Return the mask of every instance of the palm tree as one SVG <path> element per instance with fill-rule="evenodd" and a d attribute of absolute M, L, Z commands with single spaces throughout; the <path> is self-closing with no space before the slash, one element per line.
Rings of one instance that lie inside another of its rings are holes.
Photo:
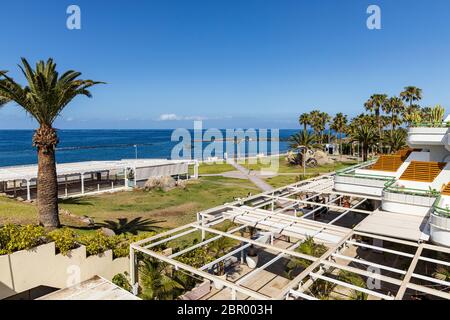
<path fill-rule="evenodd" d="M 295 134 L 289 138 L 290 144 L 290 149 L 292 149 L 296 150 L 301 149 L 301 154 L 302 158 L 301 161 L 304 173 L 305 176 L 306 174 L 306 155 L 308 150 L 315 149 L 317 146 L 316 139 L 316 135 L 309 132 L 305 130 L 303 130 L 296 134 Z"/>
<path fill-rule="evenodd" d="M 422 99 L 422 89 L 418 88 L 414 86 L 408 86 L 406 87 L 405 87 L 403 92 L 400 93 L 400 96 L 402 100 L 408 103 L 409 103 L 410 108 L 412 106 L 414 102 L 419 101 Z"/>
<path fill-rule="evenodd" d="M 330 116 L 325 112 L 322 112 L 318 110 L 315 110 L 310 113 L 311 125 L 315 133 L 319 140 L 319 144 L 323 144 L 323 138 L 324 132 L 326 125 L 330 120 Z"/>
<path fill-rule="evenodd" d="M 333 129 L 339 136 L 339 149 L 340 159 L 342 156 L 342 135 L 346 128 L 348 120 L 347 121 L 347 116 L 342 113 L 337 113 L 332 122 L 331 129 Z"/>
<path fill-rule="evenodd" d="M 296 252 L 304 254 L 309 256 L 316 257 L 320 257 L 327 251 L 327 247 L 325 245 L 316 243 L 313 237 L 308 236 L 299 246 L 295 251 Z M 311 263 L 310 261 L 302 258 L 292 257 L 286 265 L 286 275 L 291 279 L 293 278 L 292 275 L 295 270 L 299 268 L 306 269 Z"/>
<path fill-rule="evenodd" d="M 396 152 L 407 147 L 406 139 L 407 135 L 407 131 L 402 128 L 400 128 L 393 131 L 390 131 L 385 134 L 383 138 L 383 141 L 385 145 L 389 146 L 391 152 Z"/>
<path fill-rule="evenodd" d="M 382 133 L 382 125 L 380 116 L 381 114 L 382 109 L 384 109 L 387 101 L 387 95 L 385 94 L 373 94 L 369 99 L 364 105 L 366 110 L 374 113 L 377 123 L 379 136 L 381 137 Z"/>
<path fill-rule="evenodd" d="M 390 112 L 391 116 L 391 120 L 390 118 L 391 126 L 391 131 L 394 131 L 396 126 L 400 125 L 401 121 L 398 115 L 404 112 L 404 105 L 402 100 L 398 97 L 391 97 L 384 106 L 384 111 L 389 114 Z"/>
<path fill-rule="evenodd" d="M 37 148 L 38 158 L 38 169 L 37 204 L 39 216 L 39 223 L 49 229 L 60 227 L 58 212 L 58 186 L 55 159 L 55 150 L 59 141 L 57 132 L 53 127 L 53 122 L 67 105 L 78 95 L 91 96 L 88 88 L 100 83 L 90 80 L 82 80 L 78 79 L 81 73 L 70 70 L 60 76 L 56 70 L 56 65 L 51 58 L 47 62 L 39 61 L 36 65 L 36 69 L 32 69 L 27 60 L 22 57 L 22 66 L 18 66 L 28 82 L 27 86 L 22 86 L 9 77 L 6 72 L 0 72 L 0 96 L 16 103 L 20 106 L 38 122 L 39 126 L 33 137 L 33 145 Z"/>
<path fill-rule="evenodd" d="M 362 146 L 363 162 L 367 161 L 368 157 L 369 146 L 374 145 L 378 142 L 379 136 L 376 130 L 371 126 L 367 124 L 365 124 L 358 126 L 354 126 L 351 135 L 352 140 L 359 142 Z"/>
<path fill-rule="evenodd" d="M 307 126 L 311 124 L 311 117 L 309 113 L 304 113 L 300 115 L 299 120 L 299 122 L 302 126 L 303 124 L 303 130 L 305 131 L 307 130 Z"/>
<path fill-rule="evenodd" d="M 403 121 L 407 123 L 408 126 L 418 118 L 418 116 L 419 114 L 421 119 L 422 117 L 422 109 L 417 105 L 412 104 L 414 105 L 405 107 L 402 113 Z"/>
<path fill-rule="evenodd" d="M 162 227 L 154 225 L 165 221 L 160 220 L 148 219 L 143 219 L 142 217 L 138 217 L 129 221 L 128 218 L 118 218 L 117 221 L 106 220 L 102 223 L 97 223 L 96 226 L 101 227 L 107 228 L 113 230 L 117 234 L 124 234 L 129 233 L 135 235 L 139 234 L 137 232 L 142 232 L 157 231 L 162 229 Z"/>
<path fill-rule="evenodd" d="M 164 263 L 152 258 L 146 258 L 139 264 L 139 273 L 142 290 L 141 294 L 142 298 L 149 300 L 170 300 L 176 298 L 184 288 L 183 284 L 175 277 L 171 273 L 171 269 Z"/>

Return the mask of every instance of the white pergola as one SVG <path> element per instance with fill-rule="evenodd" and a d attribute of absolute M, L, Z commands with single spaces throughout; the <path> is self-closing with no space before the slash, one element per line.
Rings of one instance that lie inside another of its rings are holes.
<path fill-rule="evenodd" d="M 130 269 L 132 283 L 137 284 L 137 252 L 152 257 L 191 274 L 223 285 L 229 290 L 231 299 L 237 299 L 238 293 L 248 298 L 261 299 L 318 299 L 307 290 L 317 281 L 324 281 L 343 289 L 358 291 L 376 299 L 395 300 L 403 299 L 408 290 L 450 300 L 450 283 L 420 272 L 418 265 L 425 262 L 446 267 L 450 266 L 448 260 L 437 259 L 424 255 L 424 250 L 435 253 L 450 254 L 450 249 L 433 245 L 363 232 L 355 230 L 359 223 L 351 227 L 338 225 L 350 212 L 362 216 L 371 216 L 377 208 L 373 211 L 359 208 L 365 201 L 380 200 L 376 197 L 352 195 L 333 191 L 332 174 L 304 181 L 282 188 L 243 199 L 198 213 L 198 221 L 135 243 L 130 246 Z M 258 279 L 257 275 L 284 258 L 303 258 L 311 263 L 274 296 L 269 296 L 256 290 L 249 289 L 249 284 Z M 235 281 L 218 277 L 209 271 L 219 262 L 240 254 L 242 262 L 246 250 L 250 245 L 276 253 L 272 259 Z M 214 261 L 201 267 L 193 267 L 175 259 L 193 250 L 207 245 L 225 236 L 242 243 Z M 159 245 L 167 244 L 176 239 L 180 239 L 195 232 L 201 233 L 201 241 L 173 254 L 165 255 L 156 250 Z M 356 286 L 337 277 L 339 271 L 346 271 L 364 278 L 379 281 L 385 285 L 380 289 Z M 295 251 L 307 237 L 312 237 L 316 242 L 325 244 L 329 250 L 319 257 L 310 256 Z M 390 255 L 397 257 L 383 263 L 347 253 L 355 250 L 362 250 L 375 257 L 380 254 Z M 263 232 L 260 238 L 251 239 L 238 234 L 242 229 L 251 226 Z M 213 227 L 225 221 L 233 221 L 237 226 L 227 232 L 219 231 Z M 324 210 L 332 211 L 333 216 L 325 221 L 318 221 L 313 217 Z M 286 247 L 277 246 L 277 240 L 281 237 L 287 237 L 294 240 Z M 408 269 L 401 268 L 395 263 L 399 259 L 403 259 Z M 322 203 L 314 202 L 317 197 L 322 197 Z M 343 199 L 347 199 L 347 206 L 343 206 Z M 299 218 L 297 214 L 301 209 L 303 213 Z M 390 290 L 384 289 L 393 287 L 397 288 Z M 309 205 L 308 211 L 304 210 Z"/>

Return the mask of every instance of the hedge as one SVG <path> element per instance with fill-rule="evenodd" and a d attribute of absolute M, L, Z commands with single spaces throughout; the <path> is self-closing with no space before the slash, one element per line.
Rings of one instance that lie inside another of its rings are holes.
<path fill-rule="evenodd" d="M 54 242 L 57 252 L 66 255 L 71 250 L 83 245 L 86 247 L 87 255 L 96 255 L 104 252 L 108 250 L 112 250 L 114 258 L 125 257 L 129 255 L 129 244 L 153 235 L 155 233 L 149 232 L 138 235 L 132 235 L 124 234 L 112 236 L 106 236 L 101 230 L 97 230 L 94 234 L 79 235 L 69 228 L 62 228 L 49 232 L 45 232 L 44 228 L 36 225 L 28 225 L 22 226 L 9 224 L 0 228 L 0 255 L 10 254 L 22 250 L 27 250 L 46 243 Z"/>

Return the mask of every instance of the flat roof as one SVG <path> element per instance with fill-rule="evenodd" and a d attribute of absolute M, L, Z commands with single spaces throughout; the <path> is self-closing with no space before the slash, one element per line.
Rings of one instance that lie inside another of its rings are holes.
<path fill-rule="evenodd" d="M 142 300 L 131 293 L 119 287 L 107 280 L 98 276 L 96 276 L 79 284 L 59 290 L 39 298 L 35 300 Z"/>
<path fill-rule="evenodd" d="M 377 210 L 361 222 L 355 229 L 357 231 L 365 232 L 397 238 L 415 241 L 428 241 L 429 237 L 429 230 L 426 229 L 427 225 L 428 217 L 381 211 Z"/>
<path fill-rule="evenodd" d="M 91 161 L 67 163 L 57 163 L 56 166 L 58 176 L 104 171 L 125 169 L 126 168 L 136 168 L 169 165 L 181 163 L 192 163 L 192 160 L 178 160 L 156 159 L 123 159 L 125 160 L 109 161 Z M 36 165 L 28 165 L 5 167 L 0 167 L 0 181 L 25 180 L 36 179 L 37 177 L 38 166 Z"/>

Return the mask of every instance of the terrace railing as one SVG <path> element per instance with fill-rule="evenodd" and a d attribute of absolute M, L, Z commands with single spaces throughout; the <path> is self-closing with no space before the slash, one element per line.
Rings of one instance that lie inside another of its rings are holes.
<path fill-rule="evenodd" d="M 423 127 L 428 128 L 450 128 L 450 122 L 418 122 L 416 123 L 411 123 L 409 126 L 409 128 L 419 128 Z"/>
<path fill-rule="evenodd" d="M 438 191 L 430 189 L 428 190 L 419 189 L 411 188 L 406 188 L 399 186 L 394 185 L 396 181 L 393 179 L 387 182 L 383 190 L 383 199 L 413 205 L 432 207 L 436 200 L 436 198 L 440 195 Z"/>

